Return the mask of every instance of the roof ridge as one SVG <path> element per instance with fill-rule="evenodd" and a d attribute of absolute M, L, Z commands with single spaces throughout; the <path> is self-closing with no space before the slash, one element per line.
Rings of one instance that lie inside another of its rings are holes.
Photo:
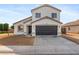
<path fill-rule="evenodd" d="M 34 10 L 39 9 L 37 8 L 45 7 L 45 6 L 53 8 L 61 12 L 61 10 L 48 4 L 44 4 L 42 5 L 37 7 L 31 10 L 31 12 Z"/>

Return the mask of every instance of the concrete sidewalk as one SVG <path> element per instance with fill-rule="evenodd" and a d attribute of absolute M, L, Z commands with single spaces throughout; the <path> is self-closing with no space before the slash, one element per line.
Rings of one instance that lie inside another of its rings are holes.
<path fill-rule="evenodd" d="M 14 49 L 9 48 L 6 46 L 0 45 L 0 55 L 7 54 L 5 55 L 9 54 L 14 55 L 15 54 L 13 50 Z"/>
<path fill-rule="evenodd" d="M 42 54 L 47 55 L 48 53 L 48 55 L 52 54 L 50 55 L 57 54 L 79 54 L 79 50 L 77 50 L 73 48 L 66 47 L 62 46 L 60 48 L 57 46 L 58 47 L 54 46 L 43 46 L 45 47 L 41 46 L 10 46 L 8 47 L 13 48 L 15 53 L 19 55 L 38 55 Z"/>

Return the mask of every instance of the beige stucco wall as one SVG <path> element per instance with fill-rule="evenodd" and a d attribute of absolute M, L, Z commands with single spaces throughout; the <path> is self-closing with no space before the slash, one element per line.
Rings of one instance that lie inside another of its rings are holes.
<path fill-rule="evenodd" d="M 38 21 L 34 23 L 32 23 L 32 36 L 35 36 L 36 32 L 36 26 L 38 25 L 42 25 L 40 26 L 44 25 L 51 26 L 49 25 L 54 26 L 58 26 L 58 30 L 57 33 L 58 31 L 58 36 L 61 35 L 61 24 L 52 20 L 48 19 L 45 19 Z"/>
<path fill-rule="evenodd" d="M 70 30 L 69 31 L 67 26 L 66 28 L 66 32 L 71 32 L 78 33 L 79 31 L 79 26 L 70 26 Z"/>
<path fill-rule="evenodd" d="M 57 10 L 53 8 L 49 7 L 42 7 L 36 10 L 32 11 L 32 17 L 33 21 L 38 20 L 36 19 L 40 19 L 35 17 L 35 13 L 41 13 L 41 18 L 45 16 L 47 16 L 51 17 L 51 13 L 57 13 L 57 18 L 54 19 L 59 20 L 60 20 L 60 11 Z"/>

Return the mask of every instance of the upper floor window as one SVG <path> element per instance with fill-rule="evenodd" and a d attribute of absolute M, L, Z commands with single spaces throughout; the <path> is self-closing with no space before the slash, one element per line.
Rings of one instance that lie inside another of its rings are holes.
<path fill-rule="evenodd" d="M 36 13 L 35 16 L 36 18 L 40 18 L 41 17 L 41 13 Z"/>
<path fill-rule="evenodd" d="M 52 18 L 57 18 L 57 13 L 53 13 L 51 14 Z"/>

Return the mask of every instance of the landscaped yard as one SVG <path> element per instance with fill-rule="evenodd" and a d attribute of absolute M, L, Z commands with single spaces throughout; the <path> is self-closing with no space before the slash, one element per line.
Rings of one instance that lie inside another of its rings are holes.
<path fill-rule="evenodd" d="M 3 45 L 33 45 L 34 39 L 34 37 L 30 37 L 24 36 L 23 35 L 15 36 L 12 34 L 11 33 L 8 37 L 8 34 L 0 34 L 0 44 Z"/>

